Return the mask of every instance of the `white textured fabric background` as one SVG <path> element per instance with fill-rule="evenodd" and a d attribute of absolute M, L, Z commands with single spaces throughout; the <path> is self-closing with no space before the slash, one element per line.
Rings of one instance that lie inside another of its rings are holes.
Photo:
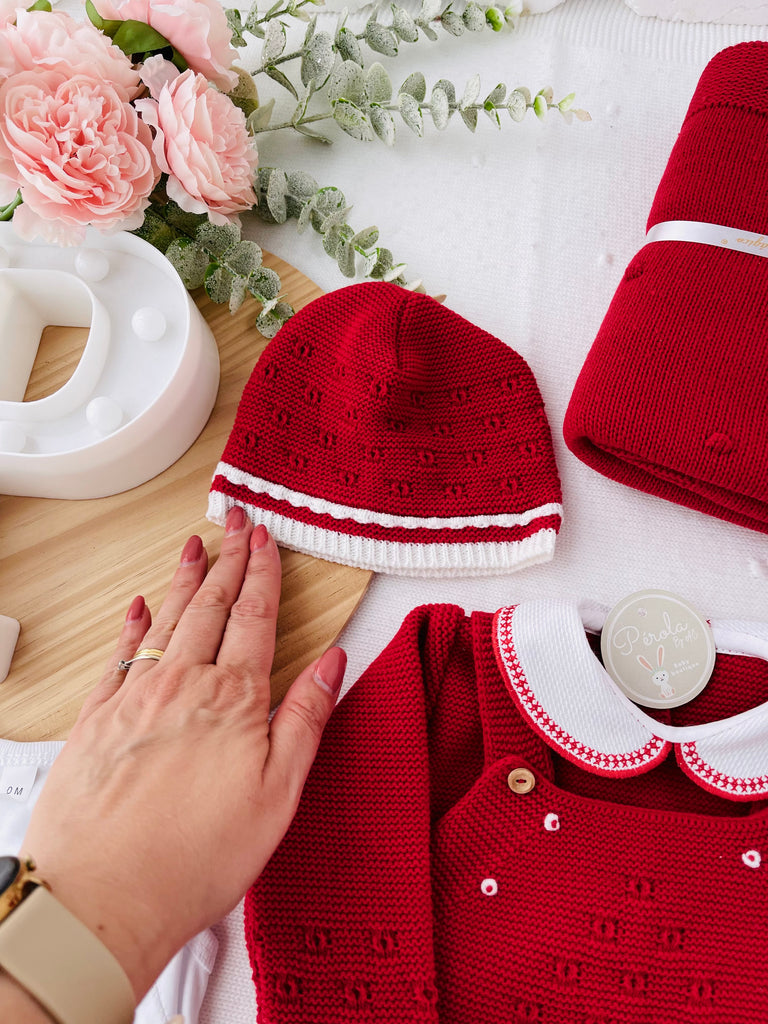
<path fill-rule="evenodd" d="M 696 83 L 707 60 L 721 48 L 746 39 L 768 39 L 768 28 L 672 23 L 639 17 L 619 0 L 568 0 L 551 12 L 522 19 L 514 32 L 450 37 L 441 31 L 438 43 L 404 46 L 396 60 L 381 59 L 398 85 L 412 69 L 424 71 L 429 89 L 440 76 L 452 79 L 460 90 L 472 73 L 481 72 L 484 95 L 499 82 L 537 89 L 551 83 L 558 99 L 575 89 L 578 105 L 591 111 L 593 123 L 568 126 L 557 116 L 515 124 L 507 119 L 499 132 L 483 117 L 473 137 L 456 118 L 442 134 L 428 125 L 421 141 L 399 126 L 395 148 L 341 138 L 330 148 L 280 133 L 260 136 L 260 162 L 310 171 L 320 184 L 340 186 L 353 206 L 349 221 L 357 228 L 377 223 L 382 241 L 432 293 L 446 292 L 448 306 L 517 349 L 530 362 L 545 400 L 563 485 L 565 518 L 553 561 L 503 578 L 435 582 L 377 576 L 341 640 L 349 655 L 348 679 L 353 681 L 390 639 L 408 610 L 421 602 L 455 601 L 466 609 L 490 608 L 539 596 L 585 596 L 609 605 L 633 590 L 654 586 L 679 592 L 709 617 L 768 619 L 768 537 L 647 496 L 599 476 L 571 456 L 562 442 L 562 419 L 576 377 L 627 262 L 642 243 L 651 201 Z M 239 908 L 218 926 L 219 954 L 200 1024 L 254 1024 L 255 1005 Z M 314 233 L 298 237 L 293 224 L 270 228 L 255 220 L 247 232 L 264 246 L 292 263 L 327 291 L 346 285 Z M 307 850 L 307 857 L 322 857 L 322 850 Z M 74 9 L 74 0 L 64 0 L 60 8 Z M 638 375 L 654 368 L 638 365 Z"/>

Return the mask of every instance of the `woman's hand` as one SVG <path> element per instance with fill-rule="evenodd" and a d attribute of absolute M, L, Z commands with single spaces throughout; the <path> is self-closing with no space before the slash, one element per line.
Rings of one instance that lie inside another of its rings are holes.
<path fill-rule="evenodd" d="M 271 723 L 269 677 L 274 648 L 281 573 L 278 549 L 262 525 L 252 530 L 241 508 L 234 507 L 228 517 L 220 557 L 206 576 L 207 558 L 199 537 L 189 539 L 167 596 L 153 625 L 142 597 L 133 601 L 114 655 L 102 679 L 87 700 L 68 741 L 54 765 L 33 814 L 24 844 L 58 899 L 95 932 L 121 962 L 139 1000 L 172 955 L 197 932 L 226 915 L 260 873 L 292 821 L 304 783 L 341 684 L 346 660 L 343 650 L 333 647 L 296 679 Z M 166 650 L 160 662 L 141 660 L 124 673 L 116 667 L 142 647 Z"/>

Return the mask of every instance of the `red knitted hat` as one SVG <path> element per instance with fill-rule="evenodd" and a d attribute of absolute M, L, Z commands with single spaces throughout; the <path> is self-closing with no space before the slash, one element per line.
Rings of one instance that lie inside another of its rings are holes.
<path fill-rule="evenodd" d="M 768 332 L 766 328 L 768 261 L 757 253 L 768 252 L 768 42 L 748 42 L 717 53 L 703 72 L 654 200 L 647 228 L 673 235 L 700 233 L 695 221 L 724 228 L 708 232 L 707 242 L 662 239 L 645 245 L 628 266 L 576 384 L 565 419 L 564 436 L 570 451 L 602 474 L 649 493 L 762 532 L 768 532 Z"/>
<path fill-rule="evenodd" d="M 261 355 L 242 396 L 234 427 L 213 479 L 207 517 L 222 524 L 230 507 L 240 504 L 254 523 L 263 523 L 285 547 L 371 570 L 421 576 L 493 574 L 551 559 L 561 519 L 561 493 L 548 424 L 536 382 L 526 362 L 509 347 L 430 298 L 386 283 L 366 283 L 345 288 L 317 299 L 288 321 Z"/>

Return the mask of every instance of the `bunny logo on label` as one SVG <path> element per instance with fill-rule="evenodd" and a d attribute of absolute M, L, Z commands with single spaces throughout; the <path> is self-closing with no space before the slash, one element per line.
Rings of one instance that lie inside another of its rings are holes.
<path fill-rule="evenodd" d="M 660 590 L 646 590 L 629 595 L 613 608 L 607 616 L 601 635 L 601 648 L 605 669 L 614 681 L 632 701 L 643 706 L 658 708 L 672 708 L 687 703 L 701 692 L 711 676 L 715 659 L 715 647 L 710 625 L 689 603 L 676 595 Z"/>

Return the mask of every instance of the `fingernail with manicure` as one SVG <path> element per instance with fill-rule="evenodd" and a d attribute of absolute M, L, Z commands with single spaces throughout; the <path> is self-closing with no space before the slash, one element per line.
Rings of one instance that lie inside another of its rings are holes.
<path fill-rule="evenodd" d="M 252 552 L 262 548 L 265 546 L 269 538 L 268 532 L 266 528 L 263 524 L 260 524 L 254 528 L 250 538 L 250 549 Z"/>
<path fill-rule="evenodd" d="M 338 693 L 342 684 L 347 661 L 346 651 L 338 647 L 332 647 L 322 655 L 315 669 L 313 677 L 318 686 L 330 695 L 335 697 Z"/>
<path fill-rule="evenodd" d="M 246 518 L 244 511 L 240 506 L 236 505 L 231 508 L 226 517 L 225 530 L 227 534 L 237 532 L 245 526 Z"/>
<path fill-rule="evenodd" d="M 202 539 L 198 536 L 194 535 L 188 539 L 181 553 L 180 564 L 184 566 L 196 563 L 200 558 L 203 552 L 203 544 Z"/>
<path fill-rule="evenodd" d="M 136 596 L 130 604 L 126 617 L 126 622 L 132 622 L 137 621 L 142 617 L 145 607 L 145 601 L 143 596 Z"/>

